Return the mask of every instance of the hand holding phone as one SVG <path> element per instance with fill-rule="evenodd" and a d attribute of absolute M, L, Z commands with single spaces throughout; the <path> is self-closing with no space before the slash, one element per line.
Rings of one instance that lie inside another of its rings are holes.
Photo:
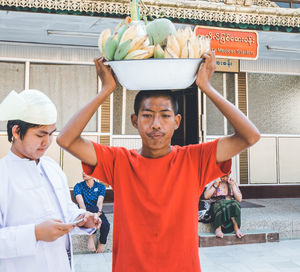
<path fill-rule="evenodd" d="M 72 222 L 72 225 L 75 226 L 80 223 L 84 221 L 84 218 L 83 218 L 76 220 Z"/>

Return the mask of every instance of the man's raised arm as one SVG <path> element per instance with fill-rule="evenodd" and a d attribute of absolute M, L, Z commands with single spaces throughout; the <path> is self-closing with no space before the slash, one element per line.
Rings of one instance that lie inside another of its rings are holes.
<path fill-rule="evenodd" d="M 200 67 L 196 81 L 197 86 L 201 89 L 202 92 L 206 94 L 209 98 L 227 119 L 235 130 L 234 134 L 229 136 L 223 137 L 218 142 L 216 158 L 218 162 L 226 161 L 257 142 L 260 138 L 260 134 L 258 130 L 250 120 L 237 108 L 228 101 L 213 88 L 210 83 L 210 80 L 214 72 L 216 66 L 215 55 L 213 51 L 209 53 L 204 55 L 205 63 Z"/>
<path fill-rule="evenodd" d="M 102 88 L 99 94 L 80 110 L 76 113 L 61 131 L 57 138 L 57 142 L 60 146 L 68 151 L 76 157 L 87 164 L 93 166 L 97 165 L 97 159 L 95 151 L 92 143 L 80 136 L 81 134 L 87 124 L 92 117 L 107 97 L 113 92 L 116 87 L 116 83 L 112 74 L 111 69 L 103 64 L 103 58 L 99 58 L 94 60 L 96 67 L 97 73 L 101 80 L 102 84 Z"/>

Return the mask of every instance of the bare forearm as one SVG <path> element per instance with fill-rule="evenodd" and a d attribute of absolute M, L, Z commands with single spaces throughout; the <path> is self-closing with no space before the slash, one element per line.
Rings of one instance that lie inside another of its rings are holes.
<path fill-rule="evenodd" d="M 81 134 L 87 124 L 99 107 L 109 95 L 113 92 L 116 87 L 116 83 L 112 74 L 111 68 L 110 68 L 103 64 L 104 58 L 94 59 L 97 73 L 102 83 L 102 89 L 100 93 L 77 113 L 74 115 L 61 132 L 57 138 L 57 143 L 76 157 L 85 163 L 91 166 L 95 166 L 97 163 L 97 157 L 92 143 L 80 136 Z"/>
<path fill-rule="evenodd" d="M 223 97 L 209 84 L 202 90 L 211 100 L 232 125 L 235 131 L 234 135 L 223 137 L 219 140 L 217 148 L 216 159 L 218 163 L 230 159 L 245 149 L 249 147 L 258 141 L 260 137 L 259 131 L 257 129 L 247 117 L 238 109 Z"/>
<path fill-rule="evenodd" d="M 219 182 L 217 181 L 215 181 L 212 186 L 205 191 L 204 196 L 205 199 L 210 199 L 213 195 L 217 189 L 219 185 Z"/>
<path fill-rule="evenodd" d="M 80 195 L 78 195 L 75 197 L 78 204 L 80 208 L 86 210 L 86 207 L 84 203 L 83 197 Z"/>
<path fill-rule="evenodd" d="M 82 209 L 86 210 L 86 207 L 84 203 L 79 203 L 79 208 Z"/>
<path fill-rule="evenodd" d="M 215 191 L 215 189 L 212 185 L 210 188 L 205 191 L 204 196 L 205 199 L 210 199 L 213 195 Z"/>
<path fill-rule="evenodd" d="M 68 151 L 73 155 L 83 162 L 91 166 L 95 166 L 97 163 L 97 156 L 94 149 L 92 142 L 88 140 L 81 137 L 81 134 L 87 124 L 92 117 L 100 106 L 111 92 L 103 89 L 92 101 L 85 106 L 77 113 L 76 113 L 63 129 L 60 133 L 57 138 L 57 142 L 60 146 Z"/>
<path fill-rule="evenodd" d="M 98 95 L 85 106 L 75 114 L 67 124 L 62 130 L 57 138 L 57 141 L 59 145 L 67 149 L 75 142 L 81 140 L 81 134 L 87 124 L 107 97 L 111 92 L 110 91 L 102 90 Z"/>
<path fill-rule="evenodd" d="M 210 99 L 221 112 L 227 119 L 233 127 L 235 131 L 235 135 L 242 138 L 245 143 L 245 148 L 257 142 L 260 136 L 259 132 L 255 126 L 252 123 L 241 111 L 228 101 L 222 96 L 209 84 L 206 88 L 206 90 L 202 90 Z"/>
<path fill-rule="evenodd" d="M 101 210 L 102 212 L 103 206 L 104 197 L 103 196 L 99 196 L 98 198 L 97 205 L 98 208 L 100 212 Z"/>
<path fill-rule="evenodd" d="M 239 202 L 243 201 L 242 200 L 242 195 L 239 189 L 233 189 L 234 198 Z"/>
<path fill-rule="evenodd" d="M 242 194 L 237 183 L 236 182 L 230 185 L 232 189 L 234 198 L 239 202 L 243 201 L 242 200 Z"/>
<path fill-rule="evenodd" d="M 103 206 L 104 205 L 97 205 L 99 213 L 100 212 L 102 212 Z"/>
<path fill-rule="evenodd" d="M 235 130 L 235 134 L 233 135 L 221 138 L 218 142 L 217 148 L 216 159 L 218 163 L 225 161 L 231 158 L 239 153 L 246 148 L 252 145 L 259 140 L 260 136 L 259 132 L 255 126 L 251 123 L 243 113 L 228 101 L 215 90 L 210 84 L 210 80 L 215 70 L 216 65 L 215 56 L 214 52 L 209 52 L 208 54 L 204 54 L 205 62 L 200 68 L 196 79 L 196 83 L 198 87 L 202 90 L 221 112 L 227 119 L 231 124 Z"/>

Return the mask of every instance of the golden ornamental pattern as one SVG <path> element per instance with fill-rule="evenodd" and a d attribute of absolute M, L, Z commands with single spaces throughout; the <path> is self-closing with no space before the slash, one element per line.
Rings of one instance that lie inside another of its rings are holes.
<path fill-rule="evenodd" d="M 182 19 L 201 20 L 234 23 L 239 23 L 259 25 L 287 26 L 290 27 L 300 27 L 300 9 L 290 9 L 280 8 L 273 2 L 266 0 L 219 0 L 199 1 L 151 0 L 143 0 L 147 9 L 141 5 L 140 10 L 141 14 L 147 14 L 148 10 L 152 16 L 161 16 Z M 103 13 L 124 15 L 129 14 L 129 0 L 120 0 L 116 1 L 104 0 L 0 0 L 0 5 L 12 7 L 37 8 L 56 10 Z"/>

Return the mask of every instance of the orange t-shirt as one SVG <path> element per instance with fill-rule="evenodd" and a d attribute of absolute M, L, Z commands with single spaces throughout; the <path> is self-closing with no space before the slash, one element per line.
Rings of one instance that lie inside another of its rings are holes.
<path fill-rule="evenodd" d="M 198 251 L 198 204 L 199 198 L 206 184 L 215 179 L 229 172 L 231 167 L 231 160 L 218 164 L 216 162 L 216 154 L 217 140 L 212 142 L 181 147 L 173 145 L 170 153 L 160 158 L 154 159 L 142 157 L 136 150 L 130 150 L 120 147 L 109 147 L 93 143 L 97 156 L 98 165 L 94 168 L 83 164 L 83 170 L 88 174 L 111 185 L 114 191 L 113 255 L 113 272 L 190 272 L 201 272 Z"/>

